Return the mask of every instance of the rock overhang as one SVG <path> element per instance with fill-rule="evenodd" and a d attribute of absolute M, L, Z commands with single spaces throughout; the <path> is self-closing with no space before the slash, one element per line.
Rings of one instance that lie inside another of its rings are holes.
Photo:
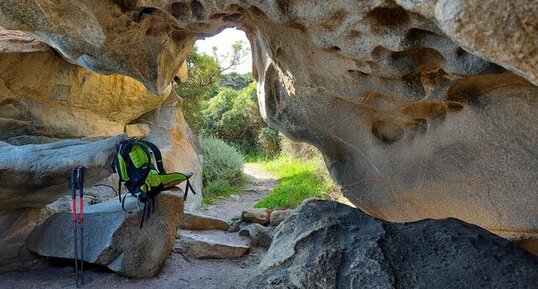
<path fill-rule="evenodd" d="M 344 188 L 345 194 L 357 205 L 371 214 L 393 221 L 408 221 L 428 217 L 454 216 L 505 234 L 536 232 L 537 179 L 535 114 L 537 77 L 536 36 L 535 13 L 538 7 L 529 0 L 510 6 L 515 1 L 492 1 L 483 5 L 474 1 L 279 1 L 101 1 L 94 1 L 22 1 L 4 1 L 0 6 L 0 25 L 29 32 L 55 49 L 69 61 L 100 73 L 119 73 L 138 79 L 153 93 L 159 92 L 170 83 L 193 46 L 195 39 L 215 34 L 225 27 L 234 26 L 246 31 L 251 43 L 262 113 L 269 123 L 292 138 L 312 143 L 322 151 L 333 176 Z"/>

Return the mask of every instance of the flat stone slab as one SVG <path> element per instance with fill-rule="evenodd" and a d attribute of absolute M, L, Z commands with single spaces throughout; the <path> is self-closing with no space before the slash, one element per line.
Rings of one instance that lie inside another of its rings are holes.
<path fill-rule="evenodd" d="M 217 218 L 189 212 L 185 212 L 184 217 L 180 226 L 181 229 L 188 230 L 218 230 L 227 231 L 230 226 L 230 224 L 223 220 Z"/>
<path fill-rule="evenodd" d="M 173 251 L 188 257 L 198 259 L 208 259 L 212 258 L 221 259 L 241 257 L 247 254 L 249 250 L 250 239 L 246 237 L 240 236 L 236 233 L 230 233 L 219 230 L 197 231 L 183 230 L 179 230 L 177 235 L 178 239 L 175 241 Z"/>

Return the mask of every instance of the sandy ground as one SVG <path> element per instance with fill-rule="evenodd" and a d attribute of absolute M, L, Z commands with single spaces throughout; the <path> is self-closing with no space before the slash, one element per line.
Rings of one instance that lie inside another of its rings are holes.
<path fill-rule="evenodd" d="M 252 273 L 265 254 L 264 250 L 255 247 L 247 256 L 234 259 L 209 259 L 205 260 L 187 259 L 181 255 L 172 253 L 161 272 L 157 277 L 149 279 L 130 279 L 123 277 L 99 267 L 86 266 L 85 275 L 85 284 L 80 288 L 97 289 L 117 288 L 134 289 L 217 289 L 232 289 L 239 288 L 242 281 Z M 72 262 L 67 260 L 59 262 L 42 259 L 35 262 L 30 269 L 0 274 L 0 289 L 75 288 L 75 285 Z M 246 175 L 252 179 L 252 184 L 243 192 L 228 199 L 218 200 L 215 205 L 200 208 L 201 213 L 227 220 L 240 216 L 242 209 L 251 206 L 266 195 L 276 182 L 275 178 L 270 174 L 262 171 L 258 165 L 252 164 L 246 164 L 244 170 Z"/>

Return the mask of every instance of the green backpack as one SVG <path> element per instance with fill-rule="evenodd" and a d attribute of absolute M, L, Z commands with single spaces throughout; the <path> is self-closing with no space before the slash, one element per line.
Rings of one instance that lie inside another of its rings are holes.
<path fill-rule="evenodd" d="M 125 212 L 125 202 L 126 194 L 121 199 L 121 186 L 123 182 L 126 188 L 132 196 L 136 197 L 139 202 L 144 203 L 144 208 L 140 224 L 140 228 L 142 227 L 146 213 L 148 217 L 155 210 L 154 199 L 156 195 L 164 190 L 175 186 L 186 180 L 186 187 L 183 199 L 186 201 L 189 190 L 196 194 L 189 180 L 193 173 L 184 174 L 176 172 L 172 173 L 167 173 L 163 167 L 161 153 L 157 146 L 148 141 L 133 138 L 122 141 L 117 144 L 117 149 L 115 161 L 115 170 L 118 174 L 119 178 L 118 189 L 118 196 L 123 209 Z"/>

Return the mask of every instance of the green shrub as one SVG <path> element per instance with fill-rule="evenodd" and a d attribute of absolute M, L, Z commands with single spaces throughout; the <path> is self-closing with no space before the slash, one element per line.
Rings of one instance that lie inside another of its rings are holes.
<path fill-rule="evenodd" d="M 202 149 L 204 161 L 203 166 L 203 173 L 204 195 L 207 199 L 206 203 L 211 202 L 213 198 L 221 196 L 228 196 L 238 190 L 244 183 L 244 178 L 242 175 L 243 157 L 232 147 L 228 145 L 222 140 L 210 137 L 201 137 L 200 142 Z"/>
<path fill-rule="evenodd" d="M 257 139 L 259 147 L 262 151 L 268 155 L 276 155 L 280 150 L 280 141 L 279 132 L 268 127 L 264 127 L 259 131 Z"/>
<path fill-rule="evenodd" d="M 221 88 L 218 94 L 207 101 L 201 113 L 205 121 L 203 131 L 205 135 L 215 136 L 229 143 L 234 143 L 243 151 L 257 147 L 257 141 L 259 130 L 266 126 L 259 112 L 256 93 L 256 83 L 252 83 L 240 91 L 228 88 Z"/>
<path fill-rule="evenodd" d="M 284 154 L 292 156 L 296 158 L 310 159 L 317 158 L 322 158 L 321 154 L 318 149 L 311 145 L 306 143 L 293 141 L 288 138 L 282 134 L 280 134 L 280 139 L 281 149 Z"/>

